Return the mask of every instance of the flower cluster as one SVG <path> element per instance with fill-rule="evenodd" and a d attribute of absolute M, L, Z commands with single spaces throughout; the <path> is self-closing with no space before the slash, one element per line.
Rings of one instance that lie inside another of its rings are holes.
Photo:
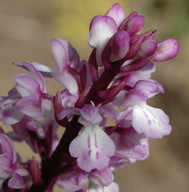
<path fill-rule="evenodd" d="M 4 124 L 9 125 L 13 128 L 13 132 L 7 135 L 1 130 L 0 139 L 1 148 L 0 155 L 0 181 L 2 190 L 7 191 L 11 188 L 30 192 L 35 191 L 52 191 L 53 185 L 57 184 L 68 191 L 89 192 L 118 192 L 120 187 L 115 183 L 112 172 L 128 163 L 133 163 L 147 158 L 149 154 L 149 138 L 161 138 L 171 132 L 168 116 L 160 109 L 149 106 L 145 101 L 164 91 L 163 87 L 157 82 L 149 78 L 156 68 L 152 61 L 163 61 L 176 57 L 178 50 L 178 42 L 173 39 L 167 39 L 159 43 L 154 39 L 156 32 L 151 30 L 142 33 L 145 18 L 134 11 L 126 18 L 122 8 L 119 4 L 114 4 L 105 15 L 94 17 L 91 22 L 88 42 L 92 49 L 89 59 L 80 61 L 79 55 L 69 42 L 63 39 L 51 39 L 52 49 L 56 62 L 54 66 L 47 66 L 34 62 L 14 62 L 15 65 L 25 68 L 30 73 L 22 73 L 15 76 L 16 86 L 9 92 L 7 97 L 0 97 L 0 119 Z M 28 162 L 24 162 L 17 156 L 11 140 L 20 141 L 24 140 L 41 158 L 40 163 L 33 157 Z M 57 91 L 56 95 L 52 95 L 47 92 L 44 77 L 54 78 L 66 88 L 61 91 Z M 65 130 L 62 136 L 59 140 L 56 130 L 64 126 Z M 113 122 L 111 126 L 107 125 L 108 118 Z"/>

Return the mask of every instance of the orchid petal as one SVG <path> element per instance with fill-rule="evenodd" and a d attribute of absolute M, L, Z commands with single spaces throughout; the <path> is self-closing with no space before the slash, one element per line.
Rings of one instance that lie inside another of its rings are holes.
<path fill-rule="evenodd" d="M 124 12 L 121 6 L 117 3 L 115 3 L 108 11 L 105 15 L 105 16 L 109 16 L 113 18 L 115 21 L 117 25 L 118 28 L 124 20 L 125 16 Z"/>
<path fill-rule="evenodd" d="M 28 115 L 28 116 L 36 118 L 41 117 L 42 113 L 43 113 L 43 109 L 41 105 L 41 100 L 40 100 L 34 96 L 29 96 L 25 97 L 19 100 L 16 104 L 17 109 L 19 110 L 26 115 Z"/>
<path fill-rule="evenodd" d="M 161 138 L 165 135 L 169 135 L 171 131 L 171 127 L 169 123 L 169 119 L 167 115 L 160 109 L 151 107 L 149 106 L 145 103 L 140 103 L 142 104 L 133 106 L 133 113 L 132 120 L 132 124 L 135 130 L 139 133 L 143 133 L 146 137 L 151 138 Z"/>
<path fill-rule="evenodd" d="M 158 44 L 156 40 L 152 39 L 148 39 L 150 40 L 146 40 L 143 42 L 142 43 L 140 47 L 138 52 L 138 56 L 141 58 L 145 58 L 150 56 L 156 51 L 157 45 Z"/>
<path fill-rule="evenodd" d="M 113 142 L 105 132 L 97 125 L 86 126 L 85 127 L 81 132 L 71 143 L 69 149 L 71 155 L 77 159 L 78 166 L 83 170 L 89 172 L 94 169 L 101 170 L 107 167 L 109 163 L 110 159 L 110 157 L 114 154 L 115 150 L 115 146 Z"/>
<path fill-rule="evenodd" d="M 133 86 L 135 85 L 137 81 L 142 80 L 148 80 L 151 76 L 152 73 L 155 72 L 156 68 L 154 64 L 150 62 L 147 64 L 142 68 L 140 70 L 126 73 L 125 75 L 128 76 L 127 85 L 131 87 L 135 87 Z"/>
<path fill-rule="evenodd" d="M 100 109 L 100 113 L 101 111 L 104 115 L 105 114 L 113 119 L 117 119 L 118 115 L 118 112 L 111 107 L 109 106 L 102 106 Z"/>
<path fill-rule="evenodd" d="M 61 112 L 59 112 L 57 116 L 59 120 L 64 119 L 66 116 L 68 119 L 74 115 L 79 114 L 79 108 L 78 110 L 72 107 L 68 107 L 64 108 Z"/>
<path fill-rule="evenodd" d="M 52 50 L 53 53 L 57 64 L 58 69 L 62 72 L 66 69 L 66 67 L 71 65 L 72 63 L 72 61 L 75 68 L 79 62 L 79 57 L 76 50 L 74 49 L 68 41 L 63 39 L 58 39 L 56 38 L 51 40 Z"/>
<path fill-rule="evenodd" d="M 29 64 L 33 66 L 34 66 L 34 68 L 38 71 L 45 77 L 53 78 L 52 77 L 52 75 L 51 75 L 53 67 L 51 66 L 47 66 L 43 64 L 35 62 L 16 62 L 12 63 L 23 68 L 29 70 L 29 69 L 25 67 L 28 63 Z"/>
<path fill-rule="evenodd" d="M 81 114 L 81 115 L 78 121 L 82 124 L 85 125 L 98 124 L 102 119 L 103 118 L 99 115 L 98 110 L 99 109 L 91 105 L 85 105 L 80 112 Z"/>
<path fill-rule="evenodd" d="M 16 155 L 16 153 L 12 142 L 10 138 L 7 136 L 3 134 L 0 134 L 0 141 L 2 153 L 4 154 L 12 160 L 12 163 L 15 163 L 17 158 Z"/>
<path fill-rule="evenodd" d="M 119 192 L 119 186 L 116 184 L 118 183 L 112 182 L 110 185 L 106 186 L 92 185 L 89 190 L 85 191 L 88 192 Z"/>
<path fill-rule="evenodd" d="M 138 160 L 143 160 L 148 157 L 149 153 L 149 145 L 148 141 L 144 136 L 143 134 L 139 134 L 131 127 L 129 128 L 122 128 L 122 129 L 120 134 L 115 132 L 111 135 L 112 138 L 116 144 L 116 156 L 129 160 L 132 163 L 136 162 Z"/>
<path fill-rule="evenodd" d="M 78 91 L 78 87 L 76 79 L 67 71 L 65 71 L 61 73 L 62 72 L 55 70 L 57 71 L 53 71 L 53 73 L 52 73 L 55 79 L 65 86 L 68 90 L 70 94 L 75 95 Z"/>
<path fill-rule="evenodd" d="M 142 81 L 138 81 L 133 89 L 129 90 L 126 94 L 124 102 L 124 105 L 132 105 L 137 104 L 143 102 L 145 102 L 147 99 L 152 97 L 159 93 L 164 92 L 164 90 L 162 86 L 158 83 L 153 81 L 145 80 L 140 80 Z"/>
<path fill-rule="evenodd" d="M 114 178 L 112 173 L 109 168 L 106 168 L 99 171 L 100 170 L 94 170 L 91 175 L 90 178 L 89 178 L 91 182 L 96 184 L 99 185 L 103 185 L 107 186 L 111 184 L 113 180 L 113 178 Z"/>
<path fill-rule="evenodd" d="M 16 171 L 16 173 L 20 175 L 21 176 L 27 176 L 28 175 L 28 171 L 26 169 L 22 168 L 18 168 Z"/>
<path fill-rule="evenodd" d="M 105 44 L 112 36 L 117 30 L 117 27 L 115 22 L 112 17 L 106 16 L 95 16 L 91 22 L 90 27 L 89 41 L 89 45 L 94 48 L 100 47 L 101 46 Z"/>
<path fill-rule="evenodd" d="M 119 60 L 125 57 L 127 53 L 129 50 L 130 39 L 129 34 L 125 31 L 120 31 L 116 33 L 115 34 L 112 39 L 112 52 L 110 56 L 110 60 L 114 62 L 114 61 Z"/>
<path fill-rule="evenodd" d="M 94 17 L 90 25 L 90 31 L 88 39 L 88 42 L 91 47 L 97 49 L 96 56 L 97 61 L 98 65 L 102 65 L 101 56 L 101 54 L 105 46 L 108 41 L 113 35 L 117 30 L 117 26 L 113 18 L 108 16 L 97 16 L 95 17 Z"/>
<path fill-rule="evenodd" d="M 78 94 L 73 95 L 69 93 L 69 91 L 68 90 L 64 90 L 61 94 L 61 101 L 63 108 L 70 107 L 74 104 L 75 104 L 78 99 Z"/>
<path fill-rule="evenodd" d="M 145 18 L 143 17 L 145 16 L 138 16 L 137 14 L 137 16 L 130 18 L 129 18 L 124 26 L 124 30 L 125 30 L 131 35 L 139 34 L 141 31 L 143 27 Z"/>
<path fill-rule="evenodd" d="M 10 180 L 9 178 L 8 185 L 10 188 L 19 189 L 24 188 L 24 184 L 23 180 L 21 176 L 15 172 L 14 174 L 13 172 L 13 176 L 12 176 Z"/>
<path fill-rule="evenodd" d="M 163 41 L 158 44 L 157 49 L 155 52 L 153 57 L 153 61 L 160 61 L 158 62 L 168 60 L 173 58 L 176 57 L 176 56 L 178 52 L 179 47 L 178 42 L 174 39 L 167 39 Z"/>
<path fill-rule="evenodd" d="M 56 183 L 57 185 L 66 190 L 70 192 L 78 191 L 84 189 L 88 188 L 88 173 L 85 172 L 81 170 L 77 171 L 73 171 L 72 173 L 65 174 L 60 176 Z"/>
<path fill-rule="evenodd" d="M 38 83 L 33 76 L 26 74 L 18 74 L 15 76 L 15 80 L 17 84 L 16 87 L 17 90 L 22 97 L 28 96 L 32 94 L 40 93 L 40 87 Z"/>
<path fill-rule="evenodd" d="M 9 177 L 12 171 L 11 167 L 12 165 L 12 160 L 8 157 L 6 156 L 8 155 L 2 154 L 0 156 L 0 178 L 4 178 L 5 179 Z"/>
<path fill-rule="evenodd" d="M 34 63 L 30 62 L 32 63 L 26 62 L 22 62 L 24 63 L 13 63 L 19 66 L 21 66 L 31 72 L 35 77 L 36 81 L 39 85 L 40 86 L 40 90 L 43 92 L 46 92 L 46 86 L 43 78 L 41 74 L 36 67 L 36 66 L 41 65 L 42 67 L 42 64 L 35 63 L 33 62 Z"/>
<path fill-rule="evenodd" d="M 8 104 L 6 105 L 7 102 L 3 103 L 5 104 L 5 106 L 1 106 L 2 108 L 0 110 L 0 120 L 3 121 L 4 124 L 8 125 L 12 125 L 18 122 L 22 119 L 23 115 L 23 113 L 19 111 L 18 110 L 15 106 L 15 105 L 10 104 L 10 105 Z"/>
<path fill-rule="evenodd" d="M 56 62 L 57 65 L 59 70 L 62 72 L 64 71 L 67 65 L 69 65 L 68 55 L 67 54 L 66 49 L 68 42 L 66 40 L 60 39 L 52 39 L 51 41 L 52 51 L 54 55 Z"/>

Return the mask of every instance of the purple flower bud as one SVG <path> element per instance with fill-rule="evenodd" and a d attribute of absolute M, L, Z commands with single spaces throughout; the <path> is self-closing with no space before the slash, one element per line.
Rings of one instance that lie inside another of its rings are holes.
<path fill-rule="evenodd" d="M 127 17 L 125 21 L 125 24 L 127 20 L 128 21 L 130 19 L 138 16 L 138 13 L 134 11 L 130 13 Z"/>
<path fill-rule="evenodd" d="M 143 27 L 145 18 L 143 17 L 145 16 L 138 16 L 138 13 L 137 16 L 135 11 L 132 16 L 131 14 L 130 17 L 126 19 L 126 21 L 121 28 L 126 31 L 132 36 L 133 35 L 139 34 L 141 31 Z"/>
<path fill-rule="evenodd" d="M 110 56 L 110 60 L 113 62 L 121 59 L 125 57 L 129 49 L 130 39 L 129 34 L 125 31 L 121 31 L 117 32 L 113 37 L 112 40 L 112 51 Z"/>
<path fill-rule="evenodd" d="M 137 35 L 130 37 L 131 44 L 130 42 L 130 48 L 127 55 L 127 59 L 134 59 L 139 55 L 137 54 L 141 55 L 142 58 L 144 58 L 154 52 L 157 46 L 155 42 L 152 41 L 152 42 L 149 40 L 153 40 L 153 39 L 155 35 L 155 31 L 146 31 L 148 32 L 138 35 Z M 141 45 L 144 44 L 143 46 Z M 140 52 L 142 53 L 139 53 Z"/>
<path fill-rule="evenodd" d="M 117 25 L 118 28 L 123 21 L 125 17 L 124 11 L 123 10 L 121 6 L 117 3 L 113 5 L 108 11 L 105 15 L 105 16 L 109 16 L 113 18 L 115 21 Z"/>
<path fill-rule="evenodd" d="M 153 59 L 153 61 L 160 61 L 158 62 L 168 60 L 173 58 L 177 55 L 179 46 L 177 41 L 174 39 L 167 39 L 163 41 L 158 44 L 157 49 L 155 52 Z"/>
<path fill-rule="evenodd" d="M 101 55 L 104 48 L 109 40 L 114 34 L 117 30 L 117 26 L 113 18 L 108 16 L 95 16 L 91 22 L 90 27 L 90 31 L 89 35 L 88 40 L 89 45 L 93 48 L 96 48 L 96 56 L 97 64 L 101 66 L 103 65 L 101 59 Z"/>
<path fill-rule="evenodd" d="M 138 56 L 141 58 L 145 58 L 151 56 L 155 51 L 157 47 L 157 41 L 153 39 L 148 40 L 143 42 L 142 43 L 140 47 L 138 52 Z"/>

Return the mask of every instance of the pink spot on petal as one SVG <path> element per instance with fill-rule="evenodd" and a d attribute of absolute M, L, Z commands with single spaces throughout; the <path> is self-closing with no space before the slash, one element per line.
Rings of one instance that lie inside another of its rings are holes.
<path fill-rule="evenodd" d="M 90 135 L 88 135 L 88 148 L 90 148 Z"/>
<path fill-rule="evenodd" d="M 151 121 L 152 120 L 148 119 L 148 124 L 151 125 Z"/>
<path fill-rule="evenodd" d="M 100 153 L 96 152 L 96 159 L 99 159 L 99 154 Z"/>
<path fill-rule="evenodd" d="M 148 117 L 148 116 L 146 112 L 144 110 L 143 113 L 144 114 L 147 119 Z"/>

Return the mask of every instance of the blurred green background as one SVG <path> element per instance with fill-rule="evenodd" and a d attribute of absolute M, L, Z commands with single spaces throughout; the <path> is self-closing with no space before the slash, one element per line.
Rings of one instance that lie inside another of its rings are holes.
<path fill-rule="evenodd" d="M 118 170 L 115 174 L 115 180 L 120 186 L 120 192 L 188 192 L 189 190 L 189 91 L 189 65 L 188 61 L 189 51 L 189 0 L 120 0 L 118 1 L 110 0 L 33 0 L 0 0 L 0 95 L 7 95 L 7 93 L 14 85 L 14 75 L 22 70 L 10 64 L 15 61 L 35 61 L 50 65 L 54 64 L 54 59 L 51 50 L 50 41 L 53 37 L 64 38 L 71 42 L 81 55 L 81 59 L 87 59 L 91 50 L 87 43 L 88 34 L 90 21 L 94 16 L 99 14 L 103 15 L 115 2 L 120 3 L 127 15 L 133 10 L 146 17 L 144 30 L 153 29 L 158 29 L 156 38 L 160 41 L 167 38 L 176 38 L 179 42 L 180 48 L 178 56 L 173 60 L 162 63 L 157 63 L 157 70 L 152 78 L 162 83 L 165 89 L 165 94 L 157 96 L 149 103 L 155 107 L 162 108 L 170 117 L 171 123 L 173 130 L 171 135 L 159 140 L 151 140 L 150 155 L 147 160 L 130 165 L 128 164 L 124 169 Z M 57 89 L 62 89 L 60 84 L 48 80 L 48 89 L 50 93 L 55 93 Z M 18 151 L 29 151 L 23 144 L 16 147 Z M 53 190 L 56 192 L 62 191 L 57 187 Z M 27 159 L 24 152 L 23 160 Z M 27 153 L 28 157 L 32 154 Z"/>

